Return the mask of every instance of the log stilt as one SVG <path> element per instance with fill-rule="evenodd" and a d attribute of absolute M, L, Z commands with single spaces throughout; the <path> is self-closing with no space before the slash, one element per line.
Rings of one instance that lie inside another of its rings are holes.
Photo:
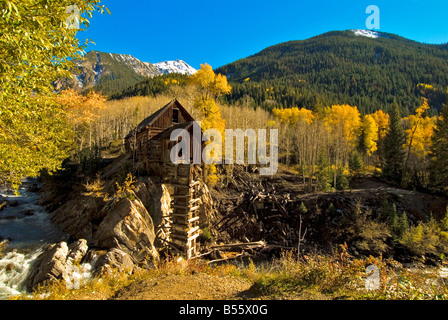
<path fill-rule="evenodd" d="M 171 170 L 175 172 L 173 175 L 174 179 L 172 185 L 174 189 L 171 206 L 172 210 L 170 236 L 174 244 L 181 250 L 183 255 L 188 259 L 195 257 L 198 253 L 198 248 L 196 240 L 200 234 L 199 221 L 199 211 L 201 200 L 198 194 L 200 186 L 200 181 L 194 179 L 192 169 L 192 165 L 188 164 L 180 164 L 176 165 L 172 164 Z"/>

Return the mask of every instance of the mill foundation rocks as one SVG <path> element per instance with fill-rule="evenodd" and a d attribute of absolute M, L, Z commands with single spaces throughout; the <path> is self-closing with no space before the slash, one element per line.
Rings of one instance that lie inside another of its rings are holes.
<path fill-rule="evenodd" d="M 137 197 L 134 201 L 123 197 L 123 199 L 115 200 L 111 203 L 103 207 L 99 214 L 105 216 L 99 225 L 93 236 L 93 245 L 97 247 L 106 248 L 116 248 L 130 255 L 135 263 L 140 264 L 145 263 L 145 264 L 157 262 L 159 258 L 158 253 L 154 245 L 155 236 L 153 223 L 150 215 L 141 201 Z"/>
<path fill-rule="evenodd" d="M 164 249 L 163 235 L 164 219 L 171 214 L 171 198 L 166 186 L 155 177 L 142 177 L 134 184 L 135 188 L 125 196 L 119 197 L 104 197 L 97 195 L 89 195 L 81 190 L 72 190 L 65 199 L 61 198 L 52 186 L 43 186 L 41 204 L 46 206 L 49 211 L 51 221 L 59 226 L 68 237 L 62 241 L 45 247 L 32 268 L 27 281 L 27 288 L 33 289 L 40 284 L 62 279 L 69 283 L 73 264 L 86 263 L 91 265 L 93 274 L 106 273 L 114 269 L 125 271 L 131 271 L 137 268 L 153 268 L 159 261 L 159 250 Z M 114 180 L 107 178 L 103 178 L 110 186 Z M 51 200 L 56 199 L 57 203 Z"/>

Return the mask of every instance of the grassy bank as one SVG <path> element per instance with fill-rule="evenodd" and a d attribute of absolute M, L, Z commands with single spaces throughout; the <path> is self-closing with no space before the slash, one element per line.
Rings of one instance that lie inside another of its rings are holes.
<path fill-rule="evenodd" d="M 105 274 L 85 282 L 79 289 L 67 289 L 63 282 L 57 282 L 39 289 L 31 295 L 24 295 L 13 298 L 18 299 L 82 300 L 125 299 L 151 299 L 150 291 L 163 279 L 171 276 L 175 278 L 177 283 L 168 285 L 166 289 L 170 294 L 170 299 L 185 299 L 185 296 L 176 296 L 176 285 L 180 288 L 197 281 L 216 282 L 220 285 L 237 280 L 243 281 L 248 285 L 244 290 L 236 288 L 231 296 L 209 295 L 203 284 L 198 285 L 196 289 L 191 289 L 191 299 L 340 299 L 435 300 L 444 300 L 448 298 L 447 280 L 440 278 L 436 269 L 432 273 L 422 269 L 410 270 L 402 267 L 394 261 L 371 257 L 363 259 L 355 259 L 348 254 L 346 249 L 342 245 L 340 251 L 330 256 L 316 255 L 304 255 L 299 258 L 291 253 L 285 253 L 280 257 L 268 262 L 258 263 L 253 262 L 233 264 L 228 263 L 217 266 L 211 265 L 202 260 L 180 261 L 169 259 L 161 263 L 157 269 L 137 271 L 131 274 L 123 273 Z M 375 290 L 365 289 L 366 280 L 369 276 L 366 272 L 367 265 L 376 265 L 379 270 L 380 286 Z M 133 296 L 138 286 L 139 297 Z M 158 290 L 164 290 L 158 286 Z"/>

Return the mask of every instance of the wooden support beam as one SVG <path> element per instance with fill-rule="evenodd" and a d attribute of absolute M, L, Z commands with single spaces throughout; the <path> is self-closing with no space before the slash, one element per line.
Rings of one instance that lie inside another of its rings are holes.
<path fill-rule="evenodd" d="M 195 215 L 193 215 L 189 212 L 186 213 L 188 214 L 182 213 L 174 213 L 173 216 L 175 218 L 180 218 L 180 220 L 185 219 L 183 220 L 188 219 L 194 216 Z"/>
<path fill-rule="evenodd" d="M 190 187 L 190 185 L 186 184 L 173 183 L 171 184 L 175 187 L 181 188 L 185 188 L 189 189 Z"/>
<path fill-rule="evenodd" d="M 188 223 L 191 223 L 199 220 L 199 216 L 195 216 L 197 217 L 194 217 L 188 220 Z"/>
<path fill-rule="evenodd" d="M 198 231 L 199 231 L 199 226 L 196 226 L 192 228 L 187 231 L 188 236 L 189 235 L 194 233 Z"/>
<path fill-rule="evenodd" d="M 196 210 L 200 209 L 200 206 L 195 206 L 190 208 L 190 212 L 196 211 Z"/>
<path fill-rule="evenodd" d="M 192 204 L 196 203 L 197 202 L 201 201 L 201 198 L 197 198 L 190 200 L 189 203 Z"/>
<path fill-rule="evenodd" d="M 191 236 L 186 240 L 191 241 L 197 238 L 198 236 L 199 238 L 200 233 L 197 233 Z"/>

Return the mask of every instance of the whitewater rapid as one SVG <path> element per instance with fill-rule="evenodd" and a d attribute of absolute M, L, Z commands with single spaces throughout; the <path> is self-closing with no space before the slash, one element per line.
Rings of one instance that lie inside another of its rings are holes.
<path fill-rule="evenodd" d="M 58 226 L 52 223 L 49 218 L 45 208 L 37 204 L 39 196 L 36 191 L 39 187 L 38 181 L 32 179 L 24 180 L 19 190 L 19 195 L 15 195 L 11 190 L 0 189 L 0 204 L 5 200 L 9 203 L 0 210 L 0 239 L 3 249 L 0 255 L 0 300 L 4 300 L 21 293 L 25 293 L 25 281 L 33 261 L 37 258 L 46 244 L 55 242 L 64 239 L 64 235 Z"/>

